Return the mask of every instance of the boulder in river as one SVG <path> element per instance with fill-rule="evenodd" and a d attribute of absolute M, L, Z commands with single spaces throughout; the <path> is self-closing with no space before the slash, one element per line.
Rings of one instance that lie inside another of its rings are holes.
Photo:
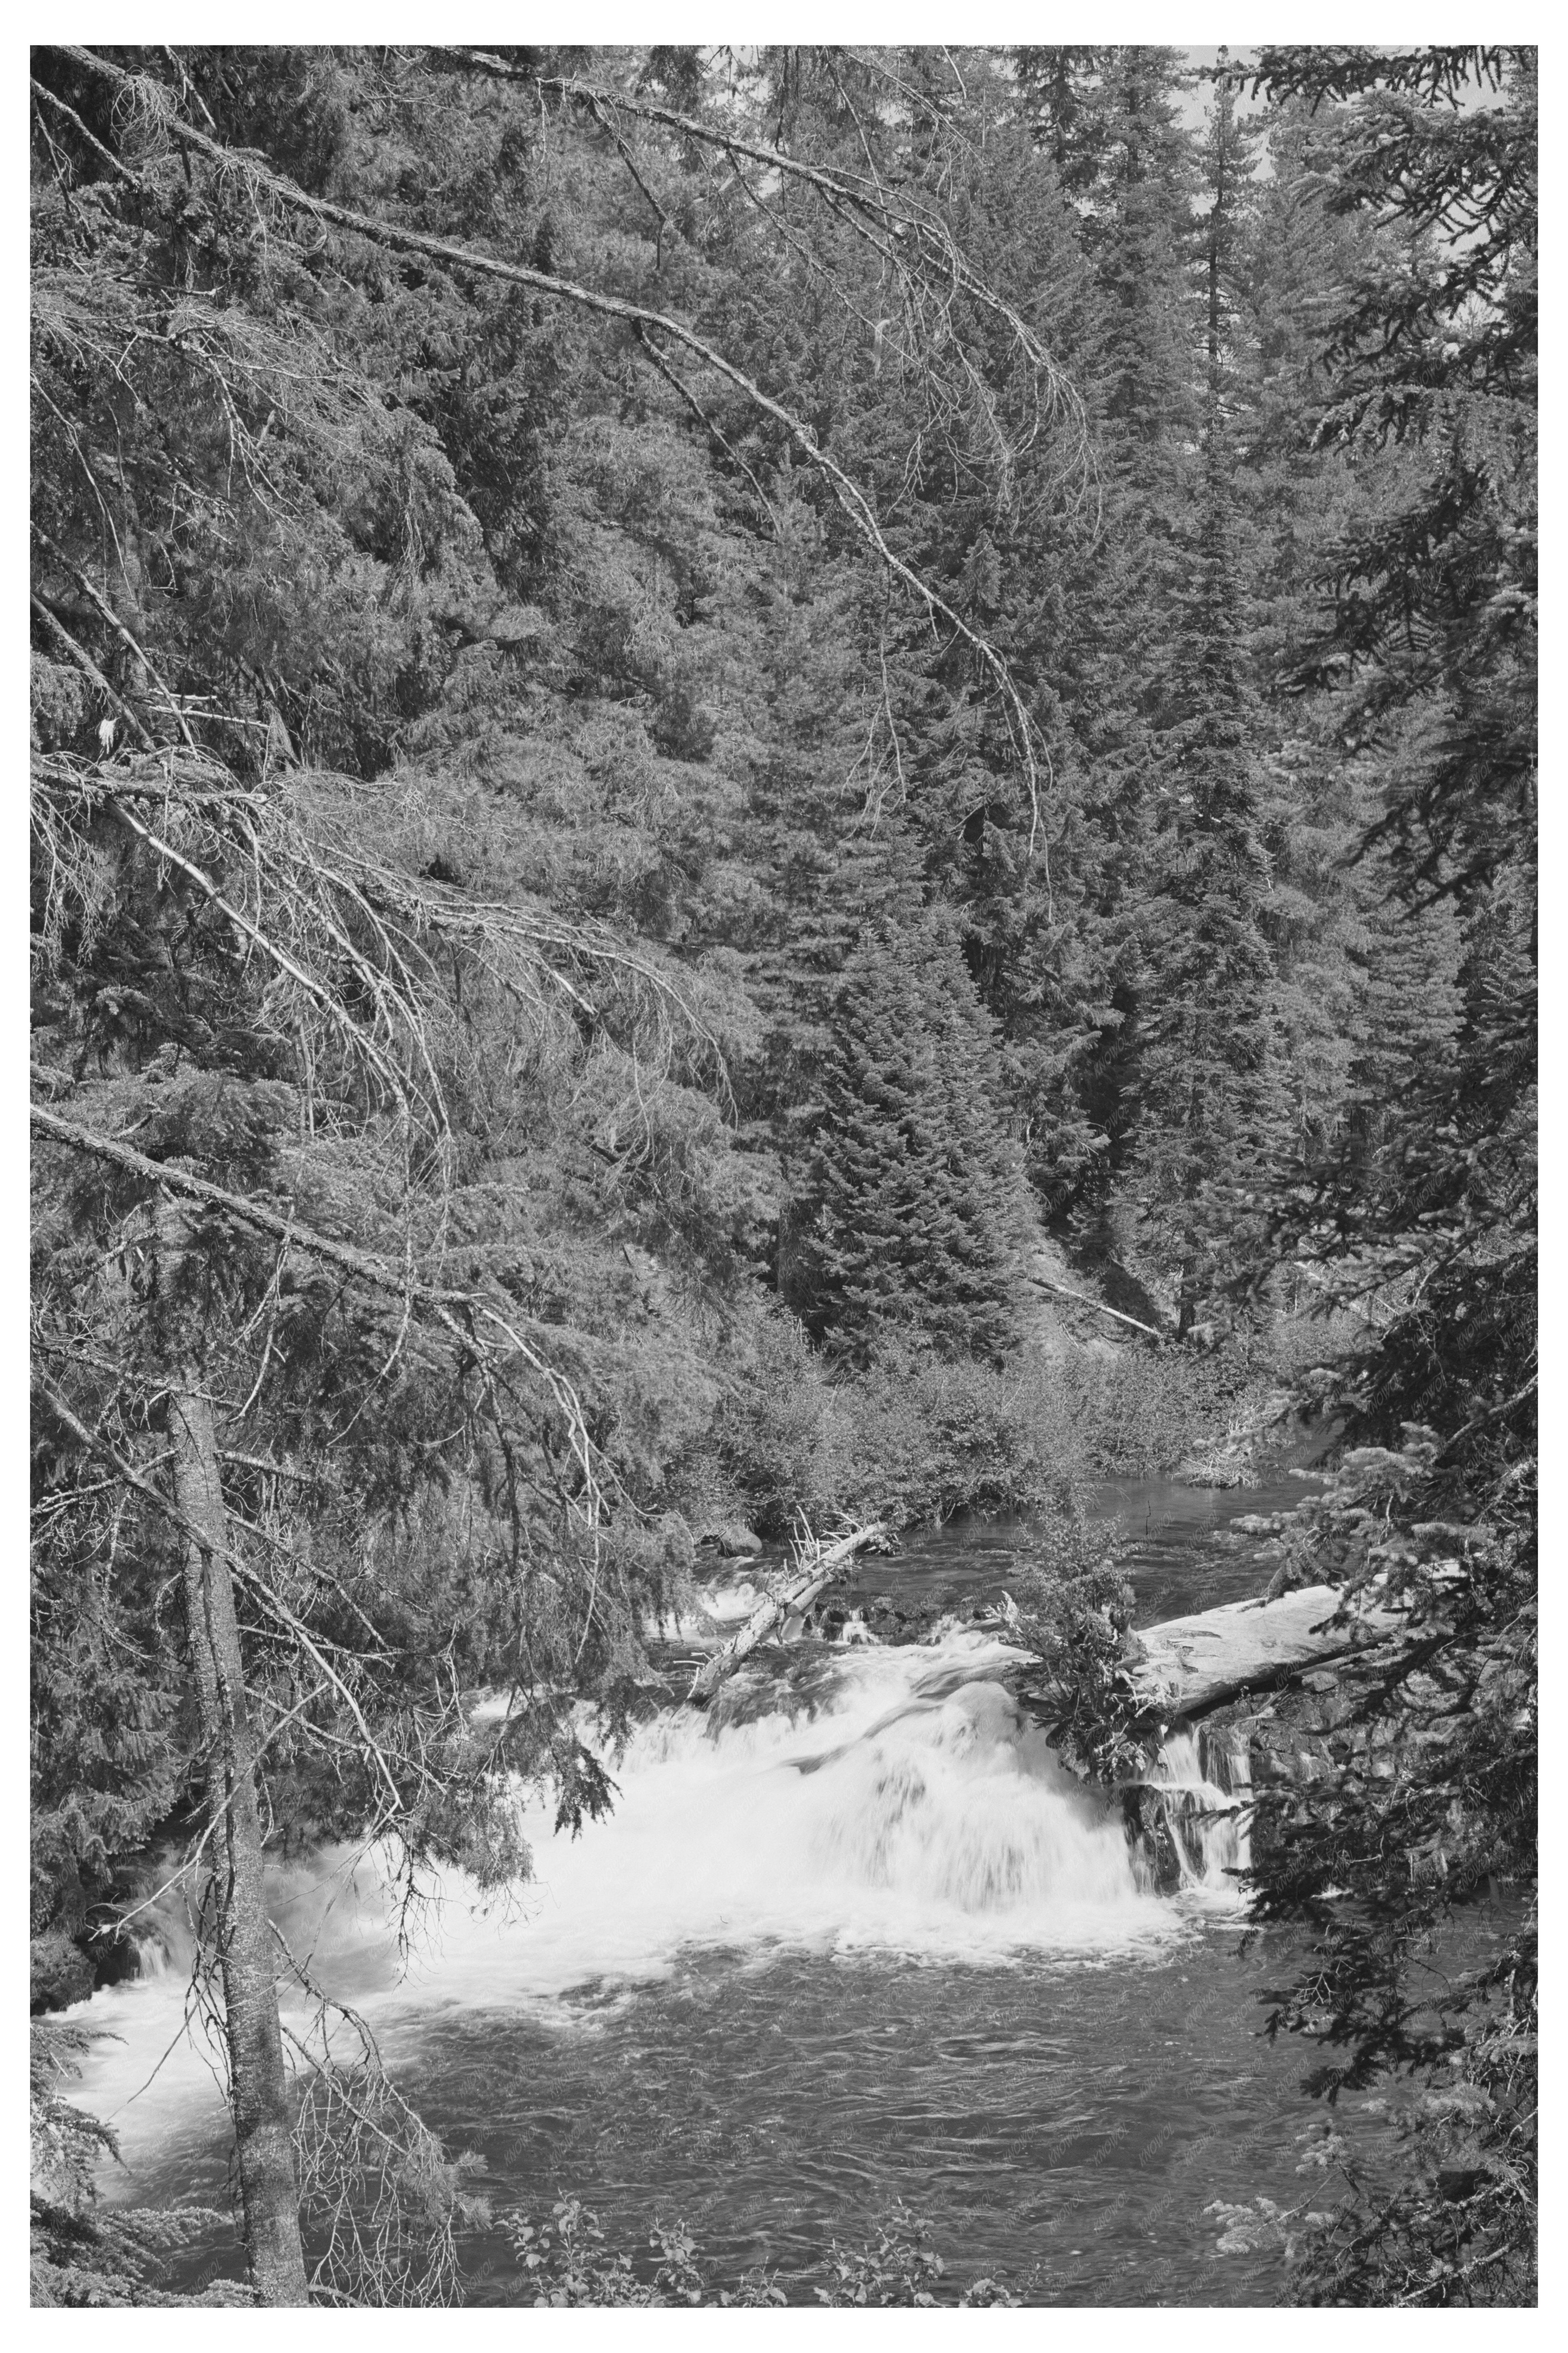
<path fill-rule="evenodd" d="M 738 1556 L 751 1557 L 759 1555 L 763 1550 L 763 1539 L 742 1522 L 732 1519 L 712 1521 L 701 1526 L 696 1533 L 696 1543 L 703 1549 L 716 1549 L 729 1559 Z"/>

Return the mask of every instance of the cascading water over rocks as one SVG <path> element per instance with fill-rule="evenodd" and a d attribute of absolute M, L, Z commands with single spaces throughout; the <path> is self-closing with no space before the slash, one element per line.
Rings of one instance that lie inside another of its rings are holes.
<path fill-rule="evenodd" d="M 502 1905 L 480 1905 L 457 1873 L 444 1884 L 442 1908 L 400 1959 L 377 1856 L 328 1855 L 273 1877 L 274 1907 L 290 1944 L 325 1986 L 353 2002 L 394 2047 L 416 2035 L 419 2012 L 522 2006 L 540 2014 L 589 1979 L 628 1988 L 668 1975 L 682 1952 L 700 1947 L 906 1957 L 1002 1967 L 1022 1956 L 1104 1957 L 1153 1948 L 1181 1928 L 1181 1909 L 1155 1899 L 1161 1885 L 1223 1896 L 1238 1852 L 1228 1793 L 1205 1779 L 1193 1738 L 1172 1743 L 1154 1777 L 1174 1834 L 1175 1870 L 1153 1872 L 1129 1841 L 1116 1798 L 1076 1781 L 995 1676 L 1017 1653 L 984 1632 L 952 1631 L 934 1644 L 839 1651 L 831 1692 L 805 1723 L 785 1704 L 728 1725 L 675 1710 L 640 1727 L 615 1769 L 619 1793 L 614 1813 L 574 1841 L 554 1837 L 545 1809 L 523 1805 L 536 1874 Z M 141 1978 L 96 1997 L 90 2017 L 122 2038 L 90 2060 L 82 2096 L 117 2126 L 133 2167 L 139 2148 L 193 2132 L 218 2095 L 199 2048 L 177 2041 L 190 1948 L 174 1895 L 143 1921 Z M 174 2042 L 149 2088 L 132 2098 Z"/>

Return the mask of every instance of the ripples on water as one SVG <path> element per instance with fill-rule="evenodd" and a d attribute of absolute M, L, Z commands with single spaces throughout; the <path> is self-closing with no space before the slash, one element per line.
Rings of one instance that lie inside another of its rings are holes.
<path fill-rule="evenodd" d="M 1272 2302 L 1281 2288 L 1278 2259 L 1217 2259 L 1202 2210 L 1212 2198 L 1297 2200 L 1292 2131 L 1300 2129 L 1292 2060 L 1247 2038 L 1252 1982 L 1233 1958 L 1234 1939 L 1198 1926 L 1173 1954 L 1068 1965 L 1021 1957 L 1009 1968 L 717 1952 L 687 1958 L 668 1980 L 563 2033 L 528 2017 L 437 2021 L 424 2037 L 409 2086 L 427 2113 L 440 2112 L 487 2158 L 499 2203 L 545 2212 L 558 2187 L 575 2189 L 598 2211 L 611 2243 L 640 2247 L 651 2215 L 686 2218 L 707 2253 L 731 2276 L 759 2262 L 780 2266 L 794 2295 L 810 2298 L 809 2271 L 833 2240 L 861 2243 L 896 2195 L 927 2216 L 956 2280 L 1005 2272 L 1032 2302 L 1121 2304 Z M 515 2301 L 515 2264 L 499 2233 L 475 2248 L 474 2301 Z"/>
<path fill-rule="evenodd" d="M 327 1862 L 278 1881 L 279 1910 L 328 1985 L 368 2012 L 395 2074 L 435 2129 L 487 2159 L 496 2204 L 542 2215 L 562 2190 L 598 2209 L 611 2243 L 640 2250 L 653 2219 L 684 2219 L 725 2273 L 775 2263 L 796 2297 L 830 2240 L 861 2243 L 898 2196 L 929 2216 L 956 2280 L 1004 2270 L 1034 2303 L 1271 2302 L 1280 2289 L 1276 2258 L 1215 2258 L 1208 2200 L 1298 2198 L 1293 2135 L 1307 2126 L 1296 2055 L 1257 2040 L 1256 1967 L 1237 1960 L 1235 1922 L 1211 1891 L 1168 1902 L 1139 1889 L 1116 1815 L 1067 1775 L 996 1684 L 979 1680 L 933 1699 L 921 1683 L 984 1674 L 1004 1653 L 988 1637 L 953 1633 L 936 1646 L 846 1652 L 838 1688 L 809 1724 L 775 1715 L 721 1731 L 689 1715 L 642 1728 L 616 1768 L 616 1811 L 574 1841 L 554 1840 L 544 1810 L 530 1817 L 538 1877 L 508 1908 L 474 1911 L 460 1883 L 401 1973 L 372 1867 L 348 1883 Z M 178 2031 L 182 1985 L 175 1971 L 96 1996 L 82 2014 L 125 2038 L 92 2059 L 79 2095 L 120 2130 L 129 2168 L 117 2188 L 141 2200 L 219 2195 L 226 2134 L 213 2073 Z M 1196 1553 L 1226 1513 L 1270 1508 L 1267 1493 L 1181 1499 L 1174 1528 L 1147 1488 L 1128 1496 L 1142 1619 L 1257 1588 L 1257 1563 Z M 932 1536 L 882 1568 L 889 1588 L 957 1577 L 972 1596 L 1006 1585 L 1028 1531 L 991 1527 Z M 497 2305 L 528 2299 L 500 2232 L 473 2245 L 472 2299 Z"/>
<path fill-rule="evenodd" d="M 1108 1482 L 1095 1493 L 1094 1515 L 1121 1530 L 1125 1542 L 1124 1568 L 1137 1597 L 1136 1622 L 1146 1624 L 1249 1597 L 1265 1586 L 1273 1565 L 1262 1562 L 1262 1542 L 1224 1534 L 1230 1520 L 1291 1510 L 1321 1482 L 1303 1473 L 1276 1478 L 1254 1488 L 1221 1490 L 1188 1487 L 1168 1480 Z M 867 1560 L 852 1588 L 858 1599 L 881 1589 L 919 1600 L 947 1595 L 972 1600 L 994 1599 L 1029 1562 L 1037 1547 L 1028 1519 L 1000 1518 L 993 1521 L 959 1520 L 910 1540 L 890 1564 Z"/>

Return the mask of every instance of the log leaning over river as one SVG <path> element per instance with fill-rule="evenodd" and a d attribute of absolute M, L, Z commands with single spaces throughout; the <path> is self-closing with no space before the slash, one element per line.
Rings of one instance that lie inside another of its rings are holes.
<path fill-rule="evenodd" d="M 1405 1622 L 1402 1612 L 1373 1608 L 1359 1609 L 1344 1622 L 1332 1624 L 1341 1597 L 1334 1588 L 1320 1585 L 1286 1593 L 1274 1599 L 1237 1602 L 1139 1630 L 1143 1656 L 1130 1671 L 1154 1705 L 1172 1722 L 1197 1719 L 1248 1693 L 1280 1687 L 1318 1665 L 1331 1662 L 1396 1632 Z"/>
<path fill-rule="evenodd" d="M 1330 1586 L 1313 1586 L 1272 1599 L 1254 1599 L 1160 1623 L 1138 1631 L 1139 1656 L 1126 1662 L 1152 1713 L 1167 1727 L 1195 1722 L 1244 1695 L 1282 1688 L 1314 1669 L 1373 1649 L 1404 1628 L 1405 1613 L 1373 1608 L 1359 1609 L 1341 1625 L 1332 1625 L 1341 1596 Z M 1030 1681 L 1037 1660 L 1010 1643 L 1005 1621 L 993 1623 L 997 1643 L 988 1655 L 944 1662 L 921 1678 L 910 1698 L 838 1746 L 786 1760 L 801 1774 L 814 1773 L 908 1717 L 928 1714 L 983 1684 L 996 1684 L 1048 1735 L 1059 1718 L 1059 1702 Z M 738 1664 L 741 1641 L 750 1650 L 767 1629 L 759 1610 L 731 1649 Z M 719 1668 L 715 1682 L 729 1669 L 715 1659 L 703 1672 Z M 861 1543 L 879 1532 L 865 1531 Z"/>
<path fill-rule="evenodd" d="M 752 1612 L 738 1633 L 698 1669 L 688 1696 L 691 1703 L 704 1703 L 722 1681 L 794 1611 L 805 1609 L 861 1549 L 888 1544 L 890 1532 L 884 1523 L 871 1523 L 850 1531 L 827 1546 L 810 1538 L 773 1590 Z"/>

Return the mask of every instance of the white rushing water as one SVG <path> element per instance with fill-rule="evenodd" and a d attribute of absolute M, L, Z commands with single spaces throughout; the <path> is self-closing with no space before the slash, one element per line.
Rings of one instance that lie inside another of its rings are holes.
<path fill-rule="evenodd" d="M 847 1651 L 833 1698 L 808 1722 L 776 1714 L 719 1730 L 695 1711 L 680 1710 L 639 1729 L 615 1767 L 615 1811 L 574 1840 L 554 1836 L 548 1805 L 524 1808 L 535 1876 L 503 1900 L 484 1902 L 454 1873 L 401 1957 L 377 1857 L 330 1854 L 275 1877 L 275 1916 L 321 1981 L 368 2015 L 392 2058 L 432 2012 L 528 2007 L 564 2023 L 584 2015 L 583 1989 L 611 1998 L 670 1971 L 682 1949 L 703 1945 L 765 1954 L 782 1945 L 844 1957 L 885 1953 L 931 1962 L 1005 1965 L 1021 1956 L 1054 1955 L 1100 1962 L 1182 1933 L 1182 1912 L 1141 1888 L 1117 1809 L 1071 1778 L 989 1672 L 1016 1654 L 994 1638 L 969 1630 L 922 1646 Z M 121 2134 L 132 2183 L 139 2162 L 211 2134 L 219 2097 L 213 2052 L 182 2029 L 190 1947 L 166 1899 L 147 1946 L 142 1979 L 100 1993 L 72 2014 L 122 2039 L 98 2044 L 76 2095 Z M 1225 1801 L 1173 1744 L 1161 1778 Z M 1199 1835 L 1193 1880 L 1221 1891 L 1224 1857 Z"/>
<path fill-rule="evenodd" d="M 1235 1901 L 1235 1874 L 1250 1862 L 1247 1804 L 1251 1793 L 1249 1753 L 1244 1742 L 1233 1747 L 1188 1730 L 1170 1737 L 1154 1767 L 1153 1784 L 1170 1792 L 1165 1807 L 1166 1820 L 1176 1843 L 1178 1860 L 1188 1888 L 1227 1903 Z"/>

